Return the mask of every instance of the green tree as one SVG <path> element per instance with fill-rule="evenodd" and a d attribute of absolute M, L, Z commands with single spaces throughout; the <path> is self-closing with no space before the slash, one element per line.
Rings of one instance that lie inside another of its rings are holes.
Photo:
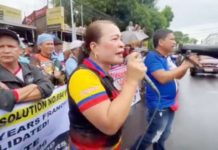
<path fill-rule="evenodd" d="M 83 5 L 83 12 L 84 24 L 88 24 L 92 21 L 96 19 L 109 19 L 115 21 L 121 29 L 122 30 L 124 30 L 131 20 L 134 23 L 146 28 L 146 33 L 150 36 L 152 35 L 154 31 L 161 28 L 165 28 L 169 27 L 171 21 L 172 21 L 173 17 L 173 13 L 170 7 L 169 6 L 165 7 L 162 11 L 159 11 L 155 6 L 157 0 L 102 0 L 74 0 L 74 7 L 76 11 L 78 14 L 74 14 L 76 25 L 81 25 L 81 5 Z M 71 25 L 70 8 L 70 1 L 68 0 L 62 0 L 62 5 L 64 6 L 65 10 L 65 22 L 70 25 Z M 60 0 L 55 0 L 57 6 L 61 5 L 60 4 Z"/>
<path fill-rule="evenodd" d="M 84 24 L 86 25 L 96 19 L 109 19 L 115 21 L 123 31 L 129 23 L 131 21 L 138 24 L 142 27 L 146 27 L 146 33 L 151 37 L 154 31 L 163 28 L 169 28 L 170 24 L 174 17 L 171 7 L 167 6 L 162 10 L 160 11 L 155 7 L 157 0 L 101 0 L 74 0 L 74 19 L 77 26 L 81 25 L 81 4 L 83 7 L 83 14 Z M 187 43 L 197 43 L 197 39 L 191 38 L 186 34 L 179 31 L 175 31 L 174 34 L 176 38 L 176 42 L 184 44 Z M 70 2 L 70 0 L 61 0 L 62 5 L 65 9 L 65 22 L 71 26 Z M 148 46 L 152 49 L 154 47 L 150 38 Z M 60 0 L 54 0 L 56 6 L 60 6 Z"/>
<path fill-rule="evenodd" d="M 173 15 L 171 7 L 167 6 L 161 11 L 161 13 L 164 17 L 166 19 L 167 27 L 171 26 L 170 25 L 170 22 L 173 20 L 174 14 Z"/>
<path fill-rule="evenodd" d="M 178 44 L 189 44 L 187 43 L 196 44 L 197 42 L 197 40 L 193 38 L 190 38 L 188 34 L 184 34 L 180 31 L 175 31 L 174 33 L 176 41 Z"/>
<path fill-rule="evenodd" d="M 154 7 L 157 1 L 158 0 L 137 0 L 139 2 L 137 3 L 148 5 L 146 6 Z"/>

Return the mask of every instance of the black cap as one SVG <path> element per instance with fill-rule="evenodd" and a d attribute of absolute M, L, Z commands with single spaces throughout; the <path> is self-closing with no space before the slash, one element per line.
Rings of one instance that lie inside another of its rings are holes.
<path fill-rule="evenodd" d="M 54 45 L 62 45 L 63 44 L 62 40 L 60 40 L 56 35 L 54 38 Z"/>
<path fill-rule="evenodd" d="M 19 43 L 20 43 L 19 39 L 16 33 L 16 32 L 13 31 L 8 29 L 0 29 L 0 37 L 3 36 L 8 36 L 12 38 L 18 42 Z"/>
<path fill-rule="evenodd" d="M 31 42 L 27 42 L 29 41 L 25 39 L 22 41 L 26 46 L 33 47 L 35 45 Z"/>

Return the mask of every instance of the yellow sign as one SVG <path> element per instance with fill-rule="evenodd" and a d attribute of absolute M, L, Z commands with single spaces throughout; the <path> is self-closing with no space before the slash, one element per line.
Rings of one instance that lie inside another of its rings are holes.
<path fill-rule="evenodd" d="M 58 24 L 64 25 L 64 19 L 61 17 L 57 17 L 59 16 L 52 18 L 47 18 L 47 25 L 51 25 Z"/>
<path fill-rule="evenodd" d="M 22 19 L 21 12 L 21 10 L 17 9 L 2 5 L 0 5 L 0 9 L 2 17 L 1 16 L 2 20 L 16 23 L 21 23 Z"/>
<path fill-rule="evenodd" d="M 47 14 L 47 23 L 48 27 L 50 25 L 55 25 L 60 24 L 62 30 L 64 27 L 64 8 L 62 7 L 56 7 L 54 8 L 48 9 Z"/>

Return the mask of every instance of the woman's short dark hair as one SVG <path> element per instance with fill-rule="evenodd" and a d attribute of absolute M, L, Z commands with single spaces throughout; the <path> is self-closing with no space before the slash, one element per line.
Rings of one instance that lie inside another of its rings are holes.
<path fill-rule="evenodd" d="M 153 44 L 154 48 L 158 48 L 157 47 L 159 43 L 159 40 L 164 39 L 170 34 L 174 32 L 173 31 L 166 29 L 162 29 L 155 31 L 155 33 L 153 35 Z"/>
<path fill-rule="evenodd" d="M 79 65 L 80 64 L 83 62 L 83 59 L 89 57 L 90 51 L 91 53 L 90 44 L 92 42 L 96 42 L 97 44 L 102 36 L 102 30 L 104 26 L 102 25 L 107 24 L 112 24 L 116 25 L 115 23 L 109 20 L 97 20 L 93 22 L 87 27 L 85 34 L 84 41 L 85 41 L 83 47 L 82 46 L 82 51 L 79 56 L 78 61 Z"/>

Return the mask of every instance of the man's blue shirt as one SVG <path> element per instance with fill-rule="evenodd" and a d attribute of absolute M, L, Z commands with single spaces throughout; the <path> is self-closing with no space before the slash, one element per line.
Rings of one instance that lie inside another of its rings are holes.
<path fill-rule="evenodd" d="M 67 78 L 69 78 L 72 72 L 77 68 L 78 64 L 76 58 L 72 57 L 69 57 L 66 62 L 65 65 L 66 63 L 66 68 Z"/>
<path fill-rule="evenodd" d="M 52 55 L 52 59 L 58 59 L 58 61 L 63 62 L 64 60 L 64 56 L 63 52 L 59 53 L 53 52 Z"/>
<path fill-rule="evenodd" d="M 147 55 L 145 60 L 144 61 L 144 62 L 148 69 L 147 72 L 147 74 L 157 87 L 159 89 L 161 96 L 159 107 L 159 109 L 167 108 L 171 106 L 175 103 L 176 91 L 176 85 L 175 80 L 170 81 L 164 84 L 159 83 L 152 75 L 152 73 L 156 71 L 161 70 L 169 71 L 170 69 L 170 67 L 167 59 L 168 58 L 163 56 L 156 51 L 150 51 Z M 146 84 L 146 93 L 147 107 L 150 109 L 154 109 L 158 107 L 158 96 L 154 90 L 153 90 L 149 84 Z"/>

